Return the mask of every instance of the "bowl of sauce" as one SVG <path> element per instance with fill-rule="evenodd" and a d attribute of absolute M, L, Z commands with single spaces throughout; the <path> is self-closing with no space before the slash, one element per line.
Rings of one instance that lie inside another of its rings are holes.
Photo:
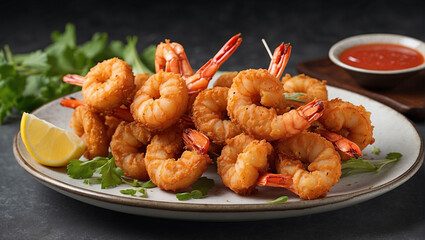
<path fill-rule="evenodd" d="M 363 86 L 368 88 L 379 89 L 391 88 L 396 86 L 425 68 L 425 43 L 417 39 L 400 35 L 390 34 L 366 34 L 347 38 L 338 42 L 332 46 L 329 52 L 329 57 L 333 63 L 343 68 Z"/>

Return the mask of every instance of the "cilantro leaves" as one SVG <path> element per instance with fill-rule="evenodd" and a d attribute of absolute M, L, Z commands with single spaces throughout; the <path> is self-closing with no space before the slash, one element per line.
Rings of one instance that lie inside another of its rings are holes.
<path fill-rule="evenodd" d="M 78 159 L 73 159 L 67 166 L 67 173 L 71 178 L 78 179 L 85 179 L 84 182 L 86 184 L 101 184 L 101 189 L 115 187 L 122 183 L 127 184 L 134 187 L 152 188 L 157 186 L 150 180 L 146 182 L 141 182 L 136 179 L 130 179 L 124 176 L 123 170 L 116 166 L 114 158 L 111 156 L 109 157 L 96 157 L 91 160 L 87 161 L 82 161 Z M 93 177 L 94 174 L 100 174 L 100 177 Z"/>
<path fill-rule="evenodd" d="M 123 172 L 121 168 L 115 166 L 115 162 L 113 157 L 109 158 L 105 157 L 96 157 L 91 160 L 87 161 L 82 161 L 78 159 L 73 159 L 67 166 L 68 171 L 67 173 L 71 178 L 78 179 L 90 179 L 84 182 L 90 184 L 98 183 L 100 181 L 101 189 L 114 187 L 122 183 Z M 91 178 L 95 172 L 101 175 L 101 178 Z"/>
<path fill-rule="evenodd" d="M 344 163 L 341 164 L 341 168 L 342 170 L 346 169 L 350 169 L 343 174 L 342 173 L 341 178 L 348 176 L 354 173 L 374 172 L 378 172 L 386 165 L 390 163 L 398 161 L 402 156 L 402 153 L 392 152 L 386 155 L 385 159 L 375 160 L 367 160 L 359 158 L 358 159 L 354 158 L 349 159 L 349 160 Z"/>
<path fill-rule="evenodd" d="M 40 106 L 49 101 L 81 89 L 81 87 L 75 86 L 62 82 L 62 77 L 68 73 L 84 75 L 97 63 L 106 59 L 114 57 L 120 58 L 132 65 L 134 73 L 154 72 L 154 58 L 156 47 L 150 46 L 141 54 L 138 53 L 136 47 L 137 41 L 137 37 L 127 37 L 127 45 L 119 41 L 111 41 L 108 45 L 108 35 L 105 33 L 95 33 L 90 40 L 77 46 L 75 26 L 72 24 L 67 24 L 63 33 L 55 31 L 51 34 L 52 44 L 46 47 L 45 49 L 23 54 L 13 54 L 8 45 L 4 46 L 0 51 L 0 124 L 16 110 L 20 112 L 30 112 Z"/>
<path fill-rule="evenodd" d="M 272 204 L 275 203 L 283 203 L 287 201 L 288 200 L 288 196 L 283 196 L 279 197 L 273 200 L 265 202 L 268 203 Z"/>
<path fill-rule="evenodd" d="M 208 195 L 209 190 L 214 186 L 214 180 L 210 179 L 206 177 L 200 177 L 196 182 L 192 184 L 191 189 L 195 189 L 190 192 L 188 192 L 180 193 L 176 194 L 176 198 L 181 201 L 184 201 L 192 199 L 199 199 L 204 197 Z"/>

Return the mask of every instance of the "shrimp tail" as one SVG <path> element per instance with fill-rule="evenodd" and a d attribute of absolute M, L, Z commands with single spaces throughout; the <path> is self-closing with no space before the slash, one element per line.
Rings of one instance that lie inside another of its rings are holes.
<path fill-rule="evenodd" d="M 294 191 L 293 184 L 293 180 L 291 176 L 290 175 L 282 174 L 262 173 L 259 177 L 257 181 L 257 186 L 262 186 L 279 187 Z"/>
<path fill-rule="evenodd" d="M 242 41 L 242 38 L 240 37 L 241 33 L 234 36 L 228 40 L 225 45 L 221 48 L 217 54 L 204 65 L 192 76 L 187 78 L 186 81 L 189 90 L 189 94 L 194 94 L 199 92 L 207 88 L 209 82 L 220 67 L 235 51 L 238 48 Z"/>
<path fill-rule="evenodd" d="M 306 105 L 302 106 L 301 107 L 297 109 L 298 113 L 303 117 L 310 123 L 314 122 L 322 116 L 325 108 L 324 109 L 324 104 L 322 100 L 318 99 L 316 99 Z"/>
<path fill-rule="evenodd" d="M 84 101 L 78 99 L 72 98 L 63 98 L 60 103 L 60 105 L 65 106 L 63 107 L 73 108 L 73 109 L 77 108 L 77 107 L 85 104 Z"/>
<path fill-rule="evenodd" d="M 183 131 L 182 137 L 186 146 L 190 149 L 194 149 L 198 151 L 202 154 L 206 154 L 208 151 L 210 142 L 207 136 L 193 129 L 188 128 Z"/>
<path fill-rule="evenodd" d="M 187 58 L 186 54 L 182 45 L 176 42 L 170 43 L 170 39 L 166 39 L 164 43 L 157 44 L 157 48 L 155 56 L 155 71 L 158 72 L 163 69 L 166 72 L 180 73 L 183 76 L 189 76 L 193 75 L 193 71 Z"/>
<path fill-rule="evenodd" d="M 359 158 L 362 154 L 360 147 L 355 143 L 344 137 L 336 133 L 332 132 L 322 129 L 317 129 L 314 131 L 320 134 L 320 135 L 324 137 L 334 145 L 337 149 L 351 157 Z"/>
<path fill-rule="evenodd" d="M 290 56 L 291 51 L 291 47 L 290 43 L 283 43 L 277 47 L 274 52 L 268 70 L 272 75 L 279 79 L 280 79 L 287 64 Z"/>
<path fill-rule="evenodd" d="M 63 77 L 63 82 L 65 82 L 74 85 L 79 86 L 83 86 L 84 79 L 85 78 L 79 75 L 73 74 L 68 74 Z"/>

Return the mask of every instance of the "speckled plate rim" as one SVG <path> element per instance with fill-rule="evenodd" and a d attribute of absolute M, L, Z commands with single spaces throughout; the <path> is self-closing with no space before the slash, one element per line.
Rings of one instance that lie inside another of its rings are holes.
<path fill-rule="evenodd" d="M 254 220 L 280 218 L 305 215 L 338 209 L 368 200 L 383 194 L 401 185 L 413 176 L 421 166 L 424 160 L 423 141 L 413 123 L 408 119 L 400 114 L 403 119 L 413 127 L 420 141 L 420 146 L 419 153 L 412 165 L 404 172 L 396 178 L 383 184 L 379 185 L 363 190 L 336 196 L 331 196 L 319 199 L 311 200 L 302 200 L 295 202 L 287 202 L 284 204 L 204 204 L 184 202 L 166 202 L 121 196 L 93 191 L 69 184 L 54 178 L 39 171 L 29 164 L 28 160 L 24 158 L 18 146 L 18 141 L 21 141 L 19 130 L 15 135 L 13 145 L 13 151 L 18 164 L 25 170 L 43 184 L 59 192 L 68 196 L 87 203 L 112 210 L 129 213 L 157 217 L 197 220 L 217 220 L 221 221 L 234 220 Z M 381 105 L 391 111 L 396 111 L 386 106 Z M 41 107 L 32 113 L 36 113 Z M 170 213 L 180 213 L 176 215 Z M 370 100 L 379 104 L 377 101 Z"/>

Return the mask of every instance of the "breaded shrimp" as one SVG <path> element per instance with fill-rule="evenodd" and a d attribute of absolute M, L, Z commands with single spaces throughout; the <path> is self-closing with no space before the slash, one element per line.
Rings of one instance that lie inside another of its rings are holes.
<path fill-rule="evenodd" d="M 135 93 L 140 89 L 149 78 L 151 75 L 148 73 L 138 73 L 140 74 L 136 74 L 134 78 L 135 88 Z"/>
<path fill-rule="evenodd" d="M 112 58 L 99 63 L 88 72 L 84 79 L 82 90 L 83 98 L 86 104 L 101 111 L 106 111 L 111 110 L 129 102 L 130 101 L 135 87 L 133 74 L 131 66 L 127 63 L 117 58 Z"/>
<path fill-rule="evenodd" d="M 234 77 L 236 77 L 238 73 L 239 72 L 233 71 L 235 72 L 228 72 L 224 73 L 218 77 L 216 81 L 215 81 L 213 86 L 216 87 L 225 87 L 230 88 L 233 82 Z"/>
<path fill-rule="evenodd" d="M 145 165 L 145 149 L 151 139 L 152 135 L 148 130 L 139 123 L 134 121 L 135 122 L 128 123 L 123 121 L 119 125 L 113 135 L 110 145 L 112 154 L 114 157 L 116 165 L 124 171 L 124 175 L 128 177 L 137 179 L 145 181 L 149 179 L 148 173 L 147 173 Z"/>
<path fill-rule="evenodd" d="M 151 131 L 159 131 L 167 128 L 176 123 L 186 110 L 189 96 L 187 90 L 186 84 L 182 77 L 178 74 L 160 71 L 149 78 L 135 95 L 133 102 L 130 107 L 131 112 L 135 120 L 140 122 L 144 125 Z"/>
<path fill-rule="evenodd" d="M 92 108 L 86 105 L 82 105 L 75 108 L 74 112 L 71 117 L 70 126 L 79 137 L 86 143 L 87 147 L 84 155 L 87 159 L 91 159 L 97 156 L 108 156 L 109 143 L 109 139 L 107 135 L 107 129 L 104 123 L 104 119 Z"/>
<path fill-rule="evenodd" d="M 241 133 L 241 131 L 235 123 L 231 122 L 227 115 L 227 102 L 228 88 L 224 87 L 215 87 L 211 89 L 207 89 L 199 93 L 193 105 L 193 114 L 192 118 L 197 129 L 209 137 L 215 144 L 224 145 L 226 139 L 229 139 Z"/>
<path fill-rule="evenodd" d="M 373 132 L 374 127 L 371 122 L 370 117 L 371 113 L 366 110 L 363 106 L 357 106 L 349 102 L 343 101 L 337 98 L 325 103 L 325 110 L 322 117 L 317 121 L 327 130 L 336 133 L 354 142 L 362 150 L 370 144 L 374 143 Z M 345 160 L 349 158 L 346 154 L 341 152 L 341 157 Z"/>
<path fill-rule="evenodd" d="M 284 91 L 288 93 L 305 93 L 305 95 L 299 96 L 298 99 L 304 100 L 304 103 L 295 101 L 288 101 L 293 107 L 297 107 L 302 106 L 305 102 L 309 102 L 315 99 L 320 99 L 324 101 L 328 101 L 328 96 L 326 86 L 326 81 L 320 81 L 314 78 L 309 77 L 304 74 L 302 74 L 292 77 L 288 74 L 286 74 L 281 81 L 282 82 Z"/>
<path fill-rule="evenodd" d="M 263 174 L 259 179 L 257 185 L 263 186 L 283 187 L 293 192 L 303 199 L 315 199 L 321 197 L 325 197 L 330 188 L 337 183 L 341 175 L 341 169 L 340 156 L 334 149 L 332 144 L 318 134 L 309 132 L 303 132 L 290 138 L 278 140 L 275 145 L 275 150 L 279 156 L 276 160 L 276 167 L 278 174 Z"/>
<path fill-rule="evenodd" d="M 308 128 L 312 122 L 316 121 L 321 116 L 323 109 L 323 102 L 320 100 L 316 100 L 295 110 L 278 115 L 276 108 L 287 104 L 283 94 L 282 85 L 279 81 L 266 70 L 262 69 L 256 70 L 249 70 L 242 71 L 234 78 L 232 86 L 229 90 L 227 110 L 230 118 L 233 122 L 236 122 L 243 131 L 257 138 L 271 141 L 292 136 Z"/>
<path fill-rule="evenodd" d="M 193 73 L 183 48 L 179 43 L 171 43 L 167 39 L 165 43 L 160 43 L 157 48 L 156 55 L 156 72 L 162 71 L 169 72 L 179 73 L 182 75 L 186 82 L 188 89 L 190 95 L 198 93 L 207 88 L 209 82 L 220 67 L 234 52 L 238 48 L 242 41 L 241 34 L 239 33 L 228 40 L 213 58 L 212 58 L 195 73 Z"/>
<path fill-rule="evenodd" d="M 221 178 L 225 186 L 226 186 L 239 195 L 250 195 L 255 189 L 257 180 L 260 174 L 267 172 L 269 165 L 269 159 L 271 158 L 272 146 L 264 140 L 257 140 L 245 134 L 241 134 L 226 141 L 227 145 L 222 150 L 221 154 L 217 159 L 217 171 Z"/>
<path fill-rule="evenodd" d="M 166 72 L 170 72 L 179 73 L 183 76 L 189 76 L 193 75 L 193 71 L 187 58 L 186 54 L 182 45 L 178 43 L 174 42 L 171 43 L 169 39 L 166 39 L 164 44 L 163 42 L 157 45 L 155 57 L 155 71 L 158 72 L 162 70 Z"/>
<path fill-rule="evenodd" d="M 104 115 L 104 123 L 107 129 L 107 133 L 108 139 L 112 139 L 112 137 L 114 134 L 117 128 L 121 122 L 126 121 L 118 117 L 110 115 L 106 115 L 105 117 Z"/>
<path fill-rule="evenodd" d="M 209 143 L 208 139 L 195 130 L 187 130 L 183 132 L 183 138 L 181 129 L 173 127 L 154 136 L 147 148 L 145 162 L 148 174 L 151 179 L 160 189 L 167 190 L 176 191 L 187 188 L 195 182 L 206 171 L 207 167 L 212 161 L 206 153 L 208 149 L 208 144 L 204 146 L 205 142 Z M 186 145 L 190 145 L 191 150 L 187 150 L 183 151 L 184 144 L 182 140 L 185 140 Z M 181 157 L 177 159 L 174 157 L 182 152 Z"/>

